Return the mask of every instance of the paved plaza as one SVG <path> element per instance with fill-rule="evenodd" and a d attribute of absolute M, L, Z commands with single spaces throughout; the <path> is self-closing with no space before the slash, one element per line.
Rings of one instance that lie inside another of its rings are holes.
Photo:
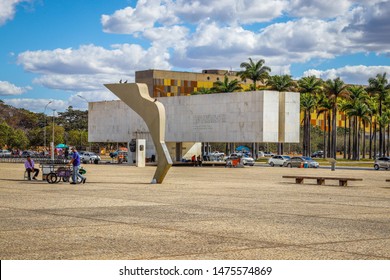
<path fill-rule="evenodd" d="M 83 185 L 71 185 L 67 183 L 49 184 L 44 181 L 23 181 L 24 164 L 0 163 L 0 259 L 167 259 L 204 260 L 215 259 L 340 260 L 390 259 L 390 182 L 384 182 L 390 175 L 388 171 L 361 170 L 297 169 L 259 166 L 243 168 L 205 167 L 172 167 L 162 185 L 149 185 L 156 167 L 140 168 L 116 164 L 83 165 L 87 170 L 87 183 Z M 296 174 L 356 177 L 365 180 L 348 183 L 349 187 L 339 187 L 337 181 L 326 181 L 326 185 L 320 186 L 309 180 L 302 185 L 295 184 L 293 179 L 283 179 L 282 176 Z"/>

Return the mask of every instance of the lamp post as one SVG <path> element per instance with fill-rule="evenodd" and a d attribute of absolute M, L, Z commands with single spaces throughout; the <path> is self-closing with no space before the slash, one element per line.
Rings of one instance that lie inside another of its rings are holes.
<path fill-rule="evenodd" d="M 87 102 L 87 106 L 89 102 L 84 96 L 83 96 L 79 94 L 77 94 L 77 98 L 78 97 L 82 99 Z"/>
<path fill-rule="evenodd" d="M 79 94 L 77 94 L 77 98 L 78 97 L 82 99 L 87 102 L 87 106 L 89 104 L 89 100 L 87 99 L 83 96 Z M 84 128 L 83 130 L 80 130 L 80 150 L 82 147 L 82 133 L 84 132 Z M 91 150 L 90 143 L 89 145 L 89 150 Z"/>
<path fill-rule="evenodd" d="M 46 146 L 46 131 L 47 121 L 45 113 L 46 110 L 48 105 L 52 103 L 52 101 L 48 102 L 44 108 L 44 116 L 45 120 L 44 135 L 44 154 L 45 156 Z"/>
<path fill-rule="evenodd" d="M 54 135 L 55 137 L 54 132 L 54 123 L 55 125 L 54 121 L 55 111 L 57 110 L 53 109 L 52 108 L 53 114 L 53 121 L 52 126 L 53 124 L 52 134 L 52 138 L 51 147 L 52 151 L 51 155 L 51 159 L 54 160 Z"/>

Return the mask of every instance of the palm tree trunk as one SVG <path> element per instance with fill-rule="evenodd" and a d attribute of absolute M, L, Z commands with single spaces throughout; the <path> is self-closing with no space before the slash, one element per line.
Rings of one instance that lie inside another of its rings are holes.
<path fill-rule="evenodd" d="M 351 159 L 352 154 L 350 153 L 352 153 L 351 144 L 352 128 L 352 119 L 353 118 L 349 117 L 349 126 L 348 141 L 348 159 Z"/>
<path fill-rule="evenodd" d="M 306 149 L 307 141 L 306 143 L 307 139 L 306 141 L 307 135 L 307 111 L 305 110 L 303 114 L 303 144 L 302 155 L 306 156 Z"/>
<path fill-rule="evenodd" d="M 356 160 L 360 161 L 360 133 L 361 135 L 360 130 L 360 122 L 358 118 L 359 117 L 356 117 L 357 127 L 357 150 L 356 148 L 357 155 Z"/>
<path fill-rule="evenodd" d="M 331 115 L 329 111 L 328 114 L 328 140 L 327 155 L 330 159 L 331 156 Z"/>
<path fill-rule="evenodd" d="M 387 153 L 386 151 L 387 156 L 389 156 L 389 152 L 390 138 L 390 125 L 389 123 L 387 130 Z"/>
<path fill-rule="evenodd" d="M 370 125 L 369 140 L 370 138 L 369 147 L 369 158 L 372 159 L 372 117 L 370 117 L 371 123 L 370 121 Z"/>
<path fill-rule="evenodd" d="M 353 155 L 352 159 L 355 160 L 357 160 L 358 151 L 357 153 L 358 147 L 358 129 L 357 124 L 358 124 L 356 115 L 355 117 L 354 115 L 354 122 L 353 127 L 354 125 L 353 142 Z"/>
<path fill-rule="evenodd" d="M 365 137 L 366 133 L 365 134 L 366 123 L 364 119 L 363 121 L 363 133 L 362 135 L 363 137 L 362 142 L 363 142 L 362 146 L 363 144 L 362 149 L 362 159 L 365 159 L 366 153 L 366 141 Z"/>
<path fill-rule="evenodd" d="M 383 129 L 381 125 L 380 124 L 379 131 L 379 156 L 383 156 Z M 382 100 L 380 100 L 379 105 L 379 116 L 382 116 Z"/>
<path fill-rule="evenodd" d="M 337 131 L 336 123 L 337 117 L 337 105 L 336 103 L 333 107 L 332 114 L 332 143 L 331 156 L 335 159 L 336 159 L 337 145 L 336 141 Z"/>
<path fill-rule="evenodd" d="M 327 126 L 326 125 L 326 118 L 327 114 L 328 113 L 324 112 L 324 123 L 323 138 L 323 150 L 324 154 L 323 156 L 324 158 L 328 157 L 326 155 L 326 132 L 327 134 L 326 130 Z"/>
<path fill-rule="evenodd" d="M 375 119 L 374 126 L 374 159 L 378 158 L 377 157 L 377 124 Z"/>
<path fill-rule="evenodd" d="M 347 117 L 345 113 L 344 118 L 345 118 L 344 123 L 344 143 L 343 158 L 346 159 L 347 148 L 346 144 L 347 144 L 346 140 L 347 136 L 346 137 L 347 131 Z"/>

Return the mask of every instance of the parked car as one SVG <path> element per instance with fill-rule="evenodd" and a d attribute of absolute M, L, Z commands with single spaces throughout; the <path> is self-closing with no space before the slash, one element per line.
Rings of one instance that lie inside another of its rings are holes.
<path fill-rule="evenodd" d="M 38 157 L 39 155 L 37 152 L 29 150 L 25 151 L 23 151 L 21 155 L 21 157 L 28 157 L 26 156 L 34 157 Z"/>
<path fill-rule="evenodd" d="M 313 158 L 322 158 L 324 156 L 324 152 L 322 151 L 318 151 L 314 152 L 311 156 Z"/>
<path fill-rule="evenodd" d="M 226 161 L 230 159 L 234 159 L 241 158 L 241 161 L 243 165 L 245 165 L 254 166 L 255 162 L 255 160 L 251 157 L 245 154 L 241 153 L 232 153 L 229 157 L 225 158 L 225 162 Z"/>
<path fill-rule="evenodd" d="M 267 157 L 271 157 L 275 156 L 275 154 L 271 152 L 267 151 L 266 151 L 262 153 L 265 155 L 263 156 Z"/>
<path fill-rule="evenodd" d="M 384 168 L 384 169 L 388 170 L 390 166 L 390 157 L 380 157 L 376 159 L 374 163 L 374 168 L 375 170 L 379 170 L 380 168 Z"/>
<path fill-rule="evenodd" d="M 286 161 L 290 160 L 290 156 L 282 155 L 276 155 L 274 156 L 268 160 L 268 164 L 273 167 L 273 166 L 277 165 L 279 166 L 283 166 Z"/>
<path fill-rule="evenodd" d="M 255 162 L 255 160 L 251 157 L 247 155 L 244 154 L 241 158 L 242 163 L 245 165 L 254 166 Z"/>
<path fill-rule="evenodd" d="M 11 157 L 11 152 L 7 150 L 0 150 L 0 157 Z"/>
<path fill-rule="evenodd" d="M 81 161 L 84 163 L 92 162 L 97 163 L 101 160 L 100 156 L 99 156 L 92 152 L 84 152 L 80 157 Z"/>
<path fill-rule="evenodd" d="M 215 151 L 211 153 L 210 153 L 206 156 L 207 158 L 207 160 L 214 161 L 222 161 L 225 155 L 224 153 L 216 151 Z"/>
<path fill-rule="evenodd" d="M 310 157 L 307 157 L 302 156 L 298 157 L 293 157 L 289 160 L 287 160 L 284 164 L 284 166 L 289 167 L 301 167 L 307 165 L 308 168 L 317 168 L 319 167 L 319 163 L 315 161 Z"/>

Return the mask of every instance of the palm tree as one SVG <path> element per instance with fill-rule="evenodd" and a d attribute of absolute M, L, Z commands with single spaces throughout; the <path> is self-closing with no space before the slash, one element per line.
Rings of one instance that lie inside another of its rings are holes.
<path fill-rule="evenodd" d="M 295 91 L 297 85 L 295 81 L 294 82 L 291 75 L 273 75 L 275 76 L 270 76 L 266 83 L 267 86 L 272 90 L 276 90 L 280 92 L 287 91 Z"/>
<path fill-rule="evenodd" d="M 327 93 L 327 95 L 331 102 L 332 106 L 332 136 L 331 151 L 331 155 L 329 155 L 335 159 L 336 159 L 337 141 L 337 129 L 336 122 L 338 107 L 337 102 L 339 97 L 344 97 L 346 93 L 346 86 L 342 80 L 339 77 L 332 80 L 330 79 L 325 82 L 325 90 Z"/>
<path fill-rule="evenodd" d="M 311 105 L 316 106 L 316 99 L 315 97 L 317 93 L 321 92 L 322 88 L 322 80 L 317 78 L 314 76 L 310 76 L 302 78 L 298 81 L 299 89 L 301 93 L 301 110 L 304 110 L 304 119 L 303 154 L 306 156 L 310 156 L 311 152 L 310 142 L 311 134 L 310 136 L 311 118 L 311 114 L 309 113 L 312 110 Z M 304 106 L 302 107 L 302 98 L 304 98 Z M 310 95 L 313 97 L 312 99 L 305 95 Z M 309 110 L 302 108 L 308 108 L 309 106 L 310 108 Z"/>
<path fill-rule="evenodd" d="M 311 126 L 310 121 L 310 117 L 312 112 L 315 108 L 317 103 L 316 96 L 309 93 L 303 93 L 305 94 L 301 94 L 300 103 L 300 107 L 301 109 L 304 113 L 304 120 L 303 118 L 304 126 L 303 148 L 303 155 L 306 156 L 310 156 L 310 130 Z"/>
<path fill-rule="evenodd" d="M 324 125 L 323 144 L 324 158 L 326 158 L 329 153 L 327 150 L 327 146 L 329 150 L 330 144 L 330 128 L 329 130 L 330 124 L 330 118 L 331 104 L 329 100 L 324 93 L 322 93 L 318 95 L 320 96 L 319 97 L 317 105 L 317 119 L 320 114 L 324 114 Z M 329 133 L 328 138 L 328 146 L 326 143 L 326 136 L 327 132 Z"/>
<path fill-rule="evenodd" d="M 202 87 L 203 88 L 199 88 L 198 91 L 195 91 L 190 94 L 192 95 L 197 95 L 210 94 L 214 93 L 210 88 L 206 88 Z"/>
<path fill-rule="evenodd" d="M 367 103 L 369 107 L 370 111 L 370 124 L 371 122 L 370 129 L 370 133 L 369 154 L 369 158 L 376 157 L 376 139 L 377 129 L 376 131 L 377 125 L 377 118 L 379 107 L 378 101 L 375 97 L 371 96 L 368 97 Z M 374 150 L 373 147 L 373 141 L 374 143 Z"/>
<path fill-rule="evenodd" d="M 249 62 L 242 62 L 240 65 L 241 68 L 245 68 L 245 70 L 241 71 L 238 72 L 237 75 L 240 76 L 241 80 L 250 79 L 253 81 L 253 89 L 256 91 L 257 87 L 256 85 L 257 81 L 261 81 L 263 83 L 269 76 L 269 72 L 271 72 L 271 68 L 264 66 L 265 60 L 261 59 L 256 62 L 255 62 L 250 58 L 249 57 Z"/>
<path fill-rule="evenodd" d="M 296 87 L 296 83 L 292 78 L 290 75 L 276 75 L 274 76 L 270 76 L 266 83 L 267 86 L 272 90 L 276 90 L 280 92 L 289 91 L 295 91 Z M 278 154 L 283 154 L 283 143 L 278 143 Z"/>
<path fill-rule="evenodd" d="M 368 105 L 369 104 L 367 104 L 369 96 L 365 90 L 362 86 L 358 86 L 354 85 L 356 86 L 351 86 L 347 88 L 348 96 L 348 101 L 346 105 L 347 112 L 349 110 L 357 111 L 356 110 L 356 106 L 360 107 L 360 103 L 362 103 L 366 104 L 368 109 Z M 355 160 L 357 158 L 358 158 L 359 151 L 358 147 L 356 143 L 356 137 L 359 137 L 355 133 L 357 133 L 357 131 L 355 128 L 354 132 L 354 141 L 355 139 L 353 152 Z M 365 158 L 365 130 L 364 128 L 363 149 L 363 158 Z M 350 116 L 354 116 L 354 122 L 358 122 L 358 117 L 360 117 L 355 115 L 357 114 L 353 114 Z M 366 119 L 367 118 L 363 118 L 364 126 L 365 129 Z M 354 126 L 359 125 L 360 128 L 360 124 L 353 124 L 356 125 Z M 368 110 L 367 113 L 371 112 Z M 370 118 L 369 121 L 371 121 Z"/>
<path fill-rule="evenodd" d="M 363 130 L 365 130 L 364 123 L 370 121 L 369 115 L 370 111 L 367 104 L 360 100 L 356 102 L 355 102 L 348 112 L 349 115 L 355 117 L 355 131 L 354 148 L 353 159 L 356 160 L 360 160 L 360 144 L 361 128 L 360 124 L 363 123 Z"/>
<path fill-rule="evenodd" d="M 373 95 L 376 95 L 379 101 L 379 117 L 381 117 L 383 112 L 383 103 L 386 98 L 389 94 L 390 86 L 386 77 L 386 73 L 382 73 L 384 74 L 377 74 L 375 78 L 369 78 L 368 82 L 369 84 L 367 91 Z M 380 156 L 383 156 L 384 152 L 384 143 L 385 143 L 383 135 L 383 128 L 384 127 L 380 126 L 379 135 L 379 152 Z M 384 122 L 379 122 L 382 123 Z"/>
<path fill-rule="evenodd" d="M 348 100 L 344 99 L 343 99 L 339 101 L 339 111 L 344 113 L 345 120 L 344 123 L 344 132 L 343 145 L 344 149 L 343 154 L 343 158 L 346 159 L 347 157 L 347 119 L 349 122 L 349 127 L 351 123 L 351 119 L 350 119 L 348 114 L 347 113 L 349 108 L 349 104 Z M 349 137 L 351 135 L 350 132 L 350 128 L 348 133 Z M 349 138 L 349 143 L 348 143 L 350 146 L 350 137 Z M 350 155 L 349 158 L 350 160 Z"/>
<path fill-rule="evenodd" d="M 241 90 L 242 88 L 237 79 L 233 79 L 235 80 L 229 82 L 228 76 L 226 75 L 225 74 L 224 81 L 225 82 L 218 81 L 214 82 L 214 86 L 210 89 L 214 92 L 219 92 L 217 93 L 224 92 L 232 92 Z"/>

